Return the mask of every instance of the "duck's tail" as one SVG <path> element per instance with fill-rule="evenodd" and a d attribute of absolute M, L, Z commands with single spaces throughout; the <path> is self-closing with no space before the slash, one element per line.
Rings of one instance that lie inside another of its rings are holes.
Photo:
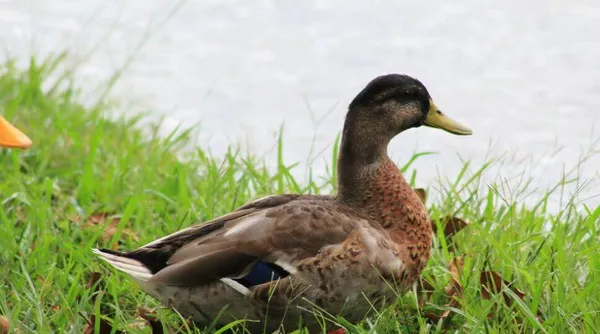
<path fill-rule="evenodd" d="M 117 269 L 130 275 L 135 279 L 140 281 L 145 282 L 151 278 L 153 274 L 143 263 L 132 258 L 128 257 L 126 253 L 105 249 L 93 249 L 93 252 L 107 262 Z"/>

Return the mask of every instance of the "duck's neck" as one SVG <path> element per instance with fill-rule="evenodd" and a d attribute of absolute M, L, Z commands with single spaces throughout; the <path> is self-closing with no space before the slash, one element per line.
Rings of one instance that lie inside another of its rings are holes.
<path fill-rule="evenodd" d="M 338 161 L 338 200 L 347 204 L 354 206 L 361 206 L 371 194 L 371 187 L 375 180 L 379 178 L 384 170 L 384 165 L 393 164 L 387 153 L 387 145 L 391 139 L 374 133 L 367 133 L 359 127 L 351 126 L 348 122 L 345 125 L 340 146 Z"/>
<path fill-rule="evenodd" d="M 387 228 L 397 227 L 403 230 L 411 225 L 418 225 L 422 227 L 423 222 L 421 216 L 427 216 L 425 209 L 416 194 L 402 175 L 399 169 L 387 154 L 387 146 L 389 139 L 384 138 L 357 136 L 349 130 L 344 130 L 338 161 L 338 201 L 356 208 L 360 209 Z M 416 214 L 420 219 L 411 219 Z"/>

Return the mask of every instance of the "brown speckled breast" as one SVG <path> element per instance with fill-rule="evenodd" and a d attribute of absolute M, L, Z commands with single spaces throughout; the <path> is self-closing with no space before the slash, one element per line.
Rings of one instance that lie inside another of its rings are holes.
<path fill-rule="evenodd" d="M 429 259 L 432 240 L 431 236 L 432 232 L 427 210 L 398 169 L 391 161 L 387 161 L 377 168 L 376 176 L 371 184 L 371 189 L 365 199 L 364 207 L 370 208 L 369 214 L 383 226 L 390 234 L 391 238 L 400 248 L 399 256 L 407 269 L 407 279 L 414 280 L 419 276 Z"/>

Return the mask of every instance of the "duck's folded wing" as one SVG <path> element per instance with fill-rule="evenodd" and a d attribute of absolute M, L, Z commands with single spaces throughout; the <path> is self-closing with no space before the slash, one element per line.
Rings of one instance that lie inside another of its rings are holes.
<path fill-rule="evenodd" d="M 297 200 L 328 201 L 332 199 L 332 196 L 322 195 L 279 194 L 281 195 L 273 195 L 265 197 L 249 202 L 232 212 L 215 218 L 207 222 L 199 223 L 169 235 L 146 244 L 141 248 L 148 248 L 157 249 L 167 246 L 178 249 L 192 240 L 216 234 L 218 235 L 227 222 L 233 221 L 259 211 L 273 208 L 287 204 Z"/>
<path fill-rule="evenodd" d="M 281 268 L 287 273 L 294 273 L 296 261 L 316 255 L 324 246 L 341 243 L 356 226 L 358 220 L 355 216 L 341 210 L 338 204 L 332 201 L 322 201 L 302 200 L 275 207 L 260 210 L 226 221 L 217 233 L 210 233 L 189 242 L 175 251 L 168 259 L 165 267 L 153 275 L 150 281 L 158 284 L 191 286 L 204 284 L 221 278 L 241 279 L 250 274 L 257 274 L 253 272 L 257 263 L 270 265 L 274 273 Z"/>
<path fill-rule="evenodd" d="M 298 199 L 331 200 L 330 196 L 287 194 L 279 194 L 265 197 L 248 203 L 230 213 L 215 218 L 207 222 L 199 223 L 151 242 L 131 252 L 124 252 L 107 249 L 93 249 L 95 253 L 115 267 L 139 279 L 146 280 L 153 275 L 167 267 L 169 258 L 179 249 L 193 241 L 197 242 L 220 236 L 224 231 L 225 223 L 238 220 L 244 217 L 259 211 L 287 204 Z"/>

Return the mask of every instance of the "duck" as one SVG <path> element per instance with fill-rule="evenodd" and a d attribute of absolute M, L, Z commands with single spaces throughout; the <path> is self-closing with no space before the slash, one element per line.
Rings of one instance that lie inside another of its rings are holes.
<path fill-rule="evenodd" d="M 32 145 L 32 141 L 22 132 L 10 123 L 2 116 L 0 114 L 0 147 L 8 148 L 12 148 L 27 149 Z"/>
<path fill-rule="evenodd" d="M 173 308 L 199 326 L 222 325 L 241 319 L 247 332 L 254 333 L 286 332 L 298 329 L 300 323 L 312 333 L 327 331 L 337 332 L 341 329 L 334 321 L 323 324 L 323 315 L 340 316 L 353 323 L 360 322 L 379 308 L 387 307 L 415 283 L 428 261 L 432 242 L 432 229 L 426 208 L 387 153 L 388 143 L 399 134 L 409 129 L 424 126 L 441 129 L 456 135 L 472 135 L 472 130 L 441 112 L 422 83 L 409 75 L 392 73 L 377 77 L 368 83 L 349 104 L 343 127 L 338 160 L 338 191 L 332 195 L 278 194 L 251 201 L 231 212 L 203 223 L 198 223 L 153 241 L 133 251 L 94 249 L 94 253 L 118 270 L 127 274 L 147 293 L 166 306 Z"/>

